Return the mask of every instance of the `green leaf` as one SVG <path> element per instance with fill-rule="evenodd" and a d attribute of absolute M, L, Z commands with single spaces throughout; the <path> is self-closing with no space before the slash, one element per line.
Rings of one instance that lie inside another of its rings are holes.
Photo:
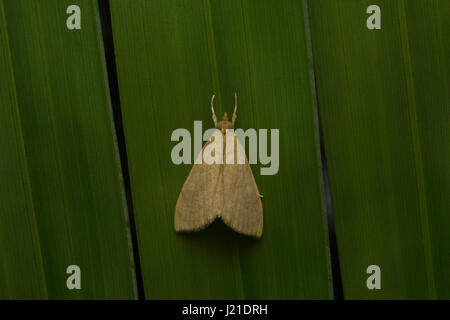
<path fill-rule="evenodd" d="M 333 206 L 336 222 L 338 244 L 345 298 L 354 299 L 402 299 L 449 298 L 450 273 L 449 236 L 450 186 L 450 133 L 449 129 L 450 111 L 449 87 L 450 23 L 446 15 L 450 10 L 450 3 L 444 0 L 420 1 L 347 1 L 320 0 L 310 1 L 313 47 L 319 99 Z M 381 7 L 381 30 L 367 30 L 366 25 L 366 8 L 374 3 Z M 377 264 L 381 269 L 381 290 L 368 290 L 366 286 L 366 267 Z"/>
<path fill-rule="evenodd" d="M 304 1 L 150 1 L 136 0 L 132 2 L 111 1 L 112 17 L 121 100 L 141 261 L 146 298 L 265 298 L 321 298 L 326 299 L 332 296 L 330 279 L 327 241 L 314 95 L 304 14 Z M 198 233 L 176 234 L 173 228 L 173 217 L 177 198 L 192 165 L 174 165 L 171 160 L 171 149 L 177 143 L 171 141 L 171 133 L 178 128 L 187 128 L 193 135 L 193 120 L 202 120 L 204 130 L 213 126 L 209 102 L 212 93 L 216 93 L 216 113 L 220 118 L 223 112 L 233 112 L 235 90 L 239 101 L 237 128 L 280 129 L 280 161 L 278 175 L 260 176 L 259 165 L 252 168 L 260 191 L 264 196 L 264 231 L 261 239 L 257 240 L 238 235 L 218 221 Z"/>
<path fill-rule="evenodd" d="M 0 299 L 13 299 L 20 298 L 24 299 L 45 298 L 47 294 L 43 267 L 35 217 L 34 207 L 31 196 L 31 191 L 27 168 L 25 161 L 25 154 L 15 88 L 4 13 L 3 2 L 0 0 L 0 100 L 2 104 L 0 111 L 0 118 L 2 122 L 0 129 L 0 175 L 3 179 L 0 188 Z"/>
<path fill-rule="evenodd" d="M 4 258 L 2 249 L 2 276 L 8 284 L 6 292 L 2 285 L 1 294 L 19 298 L 40 298 L 45 296 L 45 286 L 51 299 L 135 298 L 134 273 L 128 234 L 127 214 L 112 118 L 96 0 L 68 1 L 53 0 L 41 1 L 3 1 L 7 25 L 12 62 L 1 63 L 1 68 L 12 68 L 14 77 L 6 70 L 7 81 L 1 81 L 2 95 L 7 97 L 7 109 L 1 108 L 2 119 L 8 119 L 7 126 L 2 128 L 2 154 L 7 154 L 4 170 L 8 170 L 5 183 L 2 178 L 1 199 L 8 199 L 6 210 L 1 213 L 1 228 L 8 230 L 11 236 L 2 234 L 1 245 L 11 247 Z M 80 5 L 82 17 L 82 30 L 68 30 L 66 26 L 66 8 L 72 4 Z M 78 265 L 81 269 L 81 290 L 68 290 L 66 269 L 70 265 Z M 8 44 L 2 14 L 2 62 Z M 13 96 L 16 87 L 17 99 Z M 23 263 L 29 260 L 28 266 Z"/>

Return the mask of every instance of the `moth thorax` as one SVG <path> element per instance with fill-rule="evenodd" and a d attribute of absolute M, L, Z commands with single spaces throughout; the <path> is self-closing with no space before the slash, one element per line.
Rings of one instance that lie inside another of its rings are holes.
<path fill-rule="evenodd" d="M 222 133 L 225 133 L 227 129 L 234 129 L 234 125 L 228 120 L 228 116 L 227 113 L 224 113 L 222 120 L 223 121 L 218 122 L 216 128 L 222 131 Z"/>

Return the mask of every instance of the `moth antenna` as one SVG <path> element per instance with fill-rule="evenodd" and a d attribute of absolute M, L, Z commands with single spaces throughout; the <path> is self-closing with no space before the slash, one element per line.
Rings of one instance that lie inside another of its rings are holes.
<path fill-rule="evenodd" d="M 215 95 L 213 94 L 211 99 L 211 103 L 212 117 L 213 121 L 215 125 L 216 128 L 217 126 L 217 120 L 214 109 L 214 103 Z"/>
<path fill-rule="evenodd" d="M 235 106 L 232 118 L 232 125 L 234 126 L 236 118 L 237 118 L 237 113 L 236 115 L 237 107 L 237 94 L 235 91 Z"/>
<path fill-rule="evenodd" d="M 211 108 L 213 115 L 215 113 L 214 108 L 214 102 L 215 96 L 213 93 L 211 100 Z"/>

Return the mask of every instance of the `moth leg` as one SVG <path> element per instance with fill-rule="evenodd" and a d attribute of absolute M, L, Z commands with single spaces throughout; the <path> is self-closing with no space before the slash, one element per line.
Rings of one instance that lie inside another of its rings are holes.
<path fill-rule="evenodd" d="M 214 103 L 215 95 L 213 94 L 211 99 L 211 103 L 212 117 L 215 127 L 217 127 L 217 120 L 214 109 Z"/>
<path fill-rule="evenodd" d="M 235 121 L 237 117 L 236 110 L 237 112 L 237 93 L 235 93 L 235 106 L 234 111 L 232 117 L 232 125 L 234 128 Z"/>

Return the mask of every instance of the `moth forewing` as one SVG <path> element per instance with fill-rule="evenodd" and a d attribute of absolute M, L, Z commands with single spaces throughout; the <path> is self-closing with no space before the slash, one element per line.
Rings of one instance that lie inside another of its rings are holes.
<path fill-rule="evenodd" d="M 228 195 L 224 203 L 224 207 L 221 218 L 230 227 L 237 232 L 254 237 L 261 237 L 263 228 L 263 216 L 262 205 L 252 173 L 248 164 L 244 165 L 233 164 L 224 167 L 224 192 Z"/>
<path fill-rule="evenodd" d="M 255 237 L 261 237 L 263 229 L 263 210 L 259 192 L 243 147 L 239 141 L 233 130 L 227 130 L 226 148 L 227 150 L 227 162 L 223 167 L 223 174 L 224 205 L 221 217 L 223 221 L 235 231 L 243 234 Z M 234 158 L 234 163 L 229 163 L 228 158 Z"/>
<path fill-rule="evenodd" d="M 175 212 L 174 227 L 176 231 L 192 231 L 199 230 L 205 227 L 215 219 L 218 215 L 217 208 L 217 203 L 221 202 L 220 193 L 219 189 L 222 184 L 212 185 L 211 181 L 220 181 L 220 165 L 215 163 L 210 159 L 206 159 L 213 164 L 208 164 L 202 163 L 202 156 L 209 154 L 205 150 L 208 145 L 214 142 L 215 138 L 212 137 L 218 134 L 222 135 L 220 131 L 216 130 L 199 154 L 183 186 L 176 204 Z"/>

